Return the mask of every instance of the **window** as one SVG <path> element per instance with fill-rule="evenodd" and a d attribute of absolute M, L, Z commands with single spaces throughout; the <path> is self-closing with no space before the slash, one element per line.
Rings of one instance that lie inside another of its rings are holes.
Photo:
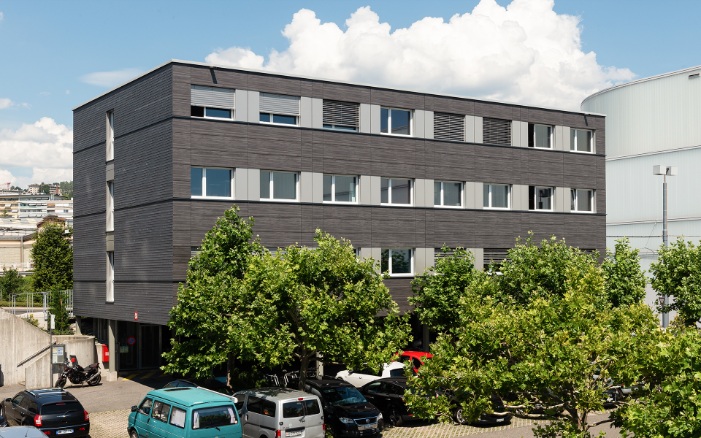
<path fill-rule="evenodd" d="M 191 88 L 191 116 L 207 118 L 224 119 L 232 120 L 233 118 L 235 99 L 235 90 L 230 89 L 192 85 Z"/>
<path fill-rule="evenodd" d="M 281 200 L 294 201 L 298 200 L 298 185 L 299 177 L 297 173 L 291 172 L 261 170 L 260 175 L 260 198 L 267 200 Z"/>
<path fill-rule="evenodd" d="M 109 250 L 106 254 L 106 302 L 114 302 L 114 276 L 115 278 L 114 269 L 114 252 Z"/>
<path fill-rule="evenodd" d="M 177 407 L 173 407 L 170 420 L 170 424 L 180 428 L 184 428 L 186 415 L 186 411 L 183 410 Z"/>
<path fill-rule="evenodd" d="M 359 121 L 359 104 L 355 103 L 329 100 L 323 100 L 323 128 L 328 129 L 350 131 L 358 131 Z"/>
<path fill-rule="evenodd" d="M 198 429 L 215 428 L 237 423 L 234 407 L 230 405 L 225 405 L 209 408 L 202 408 L 194 410 L 192 416 L 192 429 Z"/>
<path fill-rule="evenodd" d="M 506 184 L 483 184 L 483 204 L 484 208 L 493 208 L 508 209 L 510 208 L 511 186 Z"/>
<path fill-rule="evenodd" d="M 593 207 L 594 191 L 587 189 L 571 189 L 571 211 L 576 212 L 593 212 Z"/>
<path fill-rule="evenodd" d="M 390 276 L 409 276 L 413 275 L 413 249 L 386 249 L 381 251 L 381 272 L 388 272 Z"/>
<path fill-rule="evenodd" d="M 577 129 L 570 129 L 570 151 L 592 153 L 593 151 L 593 132 L 589 130 Z"/>
<path fill-rule="evenodd" d="M 462 207 L 462 197 L 463 186 L 462 182 L 434 181 L 434 206 L 453 207 Z"/>
<path fill-rule="evenodd" d="M 483 120 L 483 143 L 487 144 L 507 146 L 511 146 L 511 129 L 512 121 L 508 120 L 484 117 Z"/>
<path fill-rule="evenodd" d="M 110 232 L 114 231 L 114 181 L 108 181 L 107 184 L 106 209 L 106 231 Z"/>
<path fill-rule="evenodd" d="M 434 139 L 450 141 L 465 141 L 465 116 L 454 114 L 436 112 L 434 115 Z"/>
<path fill-rule="evenodd" d="M 114 112 L 109 110 L 106 114 L 106 161 L 112 161 L 114 158 Z"/>
<path fill-rule="evenodd" d="M 381 178 L 381 204 L 398 205 L 412 205 L 412 179 L 388 178 Z"/>
<path fill-rule="evenodd" d="M 357 203 L 357 189 L 358 177 L 354 176 L 331 175 L 325 174 L 323 177 L 323 202 L 344 203 Z"/>
<path fill-rule="evenodd" d="M 541 210 L 552 211 L 553 207 L 553 195 L 554 189 L 551 187 L 547 187 L 529 186 L 529 210 Z"/>
<path fill-rule="evenodd" d="M 553 127 L 549 125 L 533 124 L 529 124 L 529 129 L 528 146 L 536 148 L 552 149 L 552 139 Z"/>
<path fill-rule="evenodd" d="M 191 170 L 191 197 L 224 198 L 228 199 L 232 198 L 233 169 L 192 167 Z"/>
<path fill-rule="evenodd" d="M 152 417 L 156 420 L 164 422 L 168 422 L 171 406 L 167 404 L 160 401 L 155 401 L 153 407 L 152 413 Z"/>
<path fill-rule="evenodd" d="M 260 93 L 260 122 L 265 123 L 291 125 L 298 125 L 298 121 L 300 109 L 300 98 L 296 96 L 278 95 L 274 94 Z"/>
<path fill-rule="evenodd" d="M 411 135 L 412 115 L 410 110 L 387 108 L 381 108 L 381 133 L 396 135 Z"/>

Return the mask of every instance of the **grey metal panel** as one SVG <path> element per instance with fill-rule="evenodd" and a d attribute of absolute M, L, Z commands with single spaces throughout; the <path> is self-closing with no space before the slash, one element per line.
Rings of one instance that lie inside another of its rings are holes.
<path fill-rule="evenodd" d="M 553 150 L 569 150 L 569 129 L 562 126 L 555 126 L 554 133 L 554 139 Z M 567 146 L 565 143 L 565 133 L 567 136 Z M 565 129 L 567 129 L 566 134 Z"/>
<path fill-rule="evenodd" d="M 238 90 L 235 94 L 235 107 L 234 120 L 238 121 L 245 122 L 249 121 L 249 96 L 252 92 L 245 90 Z M 256 111 L 256 118 L 250 121 L 255 122 L 259 120 L 257 111 L 258 105 L 256 100 L 254 107 Z"/>
<path fill-rule="evenodd" d="M 476 142 L 475 137 L 476 139 L 475 130 L 475 116 L 466 115 L 465 118 L 465 141 L 471 143 Z"/>
<path fill-rule="evenodd" d="M 106 181 L 112 181 L 114 178 L 114 162 L 110 162 L 106 164 Z"/>
<path fill-rule="evenodd" d="M 563 187 L 554 187 L 554 201 L 553 210 L 557 212 L 562 212 L 569 211 L 570 207 L 569 196 L 570 198 L 570 192 L 569 188 Z"/>
<path fill-rule="evenodd" d="M 302 96 L 300 100 L 299 107 L 299 126 L 307 128 L 312 128 L 313 126 L 312 99 L 307 97 Z"/>
<path fill-rule="evenodd" d="M 512 185 L 512 210 L 528 210 L 529 206 L 528 191 L 528 185 Z"/>
<path fill-rule="evenodd" d="M 249 180 L 248 182 L 249 169 L 238 167 L 235 169 L 234 186 L 234 196 L 236 200 L 249 200 Z"/>
<path fill-rule="evenodd" d="M 252 200 L 260 200 L 260 169 L 249 169 L 247 173 L 247 178 L 248 194 L 247 199 Z"/>
<path fill-rule="evenodd" d="M 474 132 L 475 137 L 474 142 L 477 143 L 483 143 L 483 117 L 479 116 L 475 116 L 474 119 L 475 125 Z"/>
<path fill-rule="evenodd" d="M 424 111 L 420 110 L 415 110 L 413 113 L 413 125 L 412 136 L 419 138 L 425 138 L 425 131 L 426 115 Z"/>
<path fill-rule="evenodd" d="M 424 137 L 428 139 L 433 139 L 434 137 L 434 128 L 435 130 L 434 121 L 434 112 L 432 111 L 425 111 L 425 128 Z"/>
<path fill-rule="evenodd" d="M 300 177 L 300 202 L 314 202 L 314 196 L 313 183 L 314 181 L 312 172 L 301 172 Z"/>
<path fill-rule="evenodd" d="M 465 203 L 464 201 L 465 208 L 472 209 L 477 209 L 483 207 L 483 183 L 479 182 L 466 182 L 464 191 L 465 193 Z"/>
<path fill-rule="evenodd" d="M 375 134 L 380 134 L 381 130 L 381 107 L 378 105 L 370 105 L 370 133 Z"/>
<path fill-rule="evenodd" d="M 257 91 L 250 91 L 250 89 L 247 93 L 248 99 L 247 98 L 248 110 L 248 114 L 247 121 L 251 123 L 255 123 L 259 122 L 260 118 L 260 93 Z"/>
<path fill-rule="evenodd" d="M 420 207 L 433 207 L 433 188 L 434 180 L 419 179 L 415 179 L 414 182 L 414 202 L 415 206 Z"/>
<path fill-rule="evenodd" d="M 323 129 L 323 100 L 316 98 L 311 99 L 312 103 L 312 110 L 311 114 L 312 120 L 311 127 L 317 129 Z"/>
<path fill-rule="evenodd" d="M 380 176 L 375 176 L 361 175 L 359 182 L 359 200 L 360 204 L 373 205 L 380 205 L 380 197 L 379 193 L 380 187 Z"/>
<path fill-rule="evenodd" d="M 372 133 L 372 106 L 368 104 L 361 103 L 359 110 L 359 132 Z M 379 127 L 378 130 L 379 133 Z"/>

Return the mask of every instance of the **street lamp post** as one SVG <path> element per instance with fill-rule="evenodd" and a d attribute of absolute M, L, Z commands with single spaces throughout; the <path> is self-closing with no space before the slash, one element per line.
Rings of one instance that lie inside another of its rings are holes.
<path fill-rule="evenodd" d="M 666 176 L 677 176 L 677 167 L 673 166 L 655 165 L 653 167 L 653 175 L 663 175 L 663 232 L 662 236 L 664 248 L 668 247 L 668 230 L 667 197 L 667 185 Z M 664 328 L 668 327 L 669 321 L 669 316 L 668 312 L 663 312 L 662 317 L 662 325 Z M 665 292 L 664 299 L 664 306 L 669 305 L 669 297 Z"/>

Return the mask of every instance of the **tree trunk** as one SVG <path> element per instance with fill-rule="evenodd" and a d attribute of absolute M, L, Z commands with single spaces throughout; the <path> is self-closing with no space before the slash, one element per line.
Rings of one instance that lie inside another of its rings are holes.
<path fill-rule="evenodd" d="M 301 361 L 299 373 L 299 386 L 298 384 L 300 390 L 304 390 L 304 385 L 306 381 L 308 366 L 309 368 L 309 361 L 310 357 L 306 350 L 303 347 L 301 354 L 300 353 Z"/>

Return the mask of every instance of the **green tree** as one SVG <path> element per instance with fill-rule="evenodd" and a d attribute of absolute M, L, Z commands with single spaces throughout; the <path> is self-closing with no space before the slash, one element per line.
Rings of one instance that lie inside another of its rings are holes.
<path fill-rule="evenodd" d="M 625 272 L 636 275 L 640 272 L 634 252 L 626 250 L 626 244 L 618 245 L 616 256 L 604 267 L 598 264 L 597 256 L 569 246 L 553 237 L 535 246 L 531 235 L 524 241 L 519 240 L 500 267 L 491 266 L 487 274 L 474 273 L 472 264 L 461 258 L 437 263 L 435 278 L 421 277 L 414 283 L 419 297 L 414 304 L 425 307 L 416 310 L 423 323 L 452 328 L 443 332 L 432 347 L 433 359 L 422 368 L 420 377 L 410 381 L 409 402 L 413 411 L 419 416 L 448 418 L 458 404 L 466 417 L 476 419 L 480 413 L 491 410 L 491 395 L 498 395 L 514 409 L 528 410 L 537 404 L 563 410 L 566 416 L 535 432 L 540 436 L 589 436 L 588 413 L 603 409 L 603 392 L 611 380 L 627 386 L 639 381 L 646 371 L 640 359 L 651 354 L 658 325 L 652 311 L 638 299 L 630 299 L 638 290 L 639 282 L 633 281 L 613 295 L 606 292 L 607 283 Z M 441 289 L 448 291 L 441 297 Z"/>
<path fill-rule="evenodd" d="M 701 334 L 697 328 L 678 326 L 659 334 L 659 339 L 655 344 L 655 350 L 647 356 L 648 374 L 639 392 L 643 394 L 621 408 L 617 413 L 624 436 L 659 438 L 675 437 L 680 438 L 701 436 Z"/>
<path fill-rule="evenodd" d="M 73 181 L 64 181 L 59 183 L 59 184 L 61 191 L 62 196 L 69 199 L 73 198 Z"/>
<path fill-rule="evenodd" d="M 457 305 L 460 299 L 473 282 L 485 274 L 474 267 L 474 257 L 471 252 L 458 247 L 452 254 L 448 254 L 448 249 L 444 247 L 442 256 L 436 258 L 435 265 L 421 275 L 416 277 L 412 283 L 413 295 L 410 299 L 410 303 L 415 306 L 415 312 L 421 323 L 440 333 L 448 331 L 455 327 L 455 323 L 459 318 Z"/>
<path fill-rule="evenodd" d="M 26 286 L 25 280 L 18 271 L 17 269 L 13 268 L 8 269 L 4 268 L 2 277 L 0 275 L 0 300 L 9 299 L 12 294 L 17 294 L 24 291 Z"/>
<path fill-rule="evenodd" d="M 671 297 L 669 304 L 659 304 L 657 308 L 659 312 L 667 312 L 674 311 L 678 312 L 677 317 L 680 323 L 689 326 L 694 326 L 701 318 L 701 247 L 695 245 L 691 242 L 687 242 L 680 238 L 668 247 L 660 246 L 658 261 L 651 264 L 650 272 L 652 276 L 652 286 L 658 293 L 659 301 L 663 303 L 664 295 Z"/>
<path fill-rule="evenodd" d="M 231 209 L 205 237 L 200 254 L 191 261 L 186 284 L 181 286 L 177 304 L 172 310 L 169 325 L 175 332 L 172 350 L 164 355 L 167 362 L 164 371 L 205 377 L 212 366 L 238 359 L 253 362 L 263 367 L 274 367 L 299 363 L 302 381 L 312 358 L 319 354 L 327 361 L 342 361 L 355 368 L 365 363 L 378 366 L 408 342 L 409 332 L 405 317 L 401 317 L 373 261 L 358 261 L 350 244 L 320 232 L 316 234 L 317 249 L 293 245 L 273 253 L 263 249 L 257 241 L 251 242 L 253 220 L 244 221 L 237 217 L 236 209 Z"/>
<path fill-rule="evenodd" d="M 31 251 L 32 260 L 34 265 L 33 286 L 34 291 L 48 291 L 73 289 L 73 250 L 70 239 L 72 231 L 59 224 L 53 223 L 46 223 L 39 231 Z"/>
<path fill-rule="evenodd" d="M 606 286 L 606 292 L 609 302 L 615 307 L 637 303 L 641 301 L 645 296 L 645 288 L 647 281 L 640 265 L 639 251 L 630 247 L 629 240 L 625 238 L 616 241 L 614 252 L 607 251 L 606 257 L 602 265 Z"/>
<path fill-rule="evenodd" d="M 212 366 L 227 364 L 227 371 L 232 369 L 234 359 L 241 356 L 241 344 L 245 344 L 246 340 L 237 338 L 238 332 L 233 326 L 238 323 L 241 304 L 237 293 L 251 257 L 263 252 L 263 248 L 252 233 L 253 219 L 244 220 L 238 216 L 239 207 L 234 206 L 227 211 L 206 234 L 197 255 L 190 260 L 185 283 L 179 286 L 177 303 L 171 311 L 168 325 L 174 334 L 171 351 L 164 353 L 166 372 L 190 375 L 200 378 L 208 377 Z"/>

